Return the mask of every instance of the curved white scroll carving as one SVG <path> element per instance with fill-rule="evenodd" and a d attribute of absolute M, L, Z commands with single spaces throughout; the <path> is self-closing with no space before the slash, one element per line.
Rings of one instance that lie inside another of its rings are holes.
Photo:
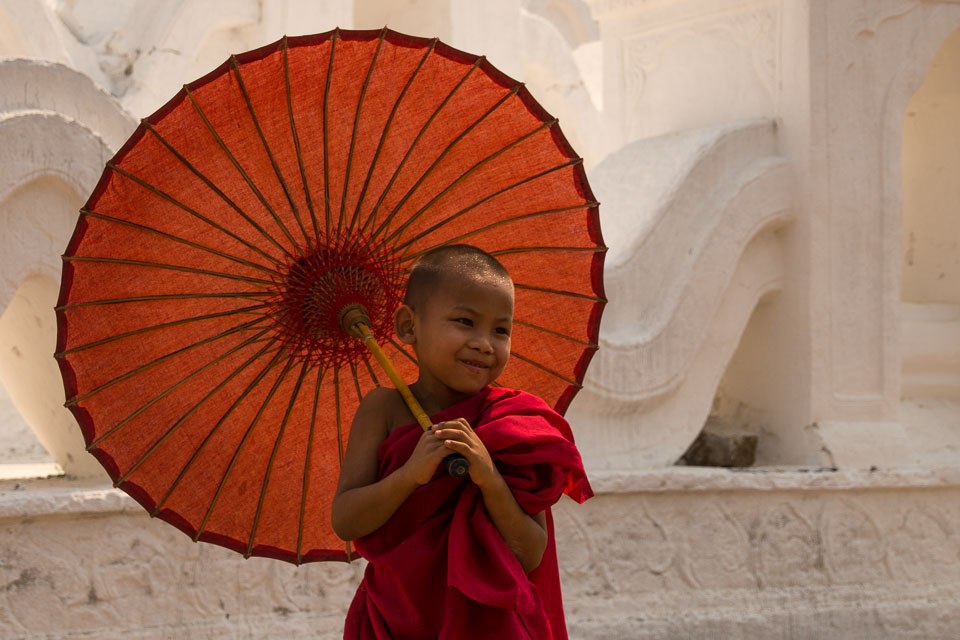
<path fill-rule="evenodd" d="M 56 332 L 53 308 L 61 267 L 60 256 L 68 242 L 83 200 L 95 186 L 105 163 L 135 127 L 133 119 L 110 97 L 85 76 L 60 64 L 18 59 L 0 61 L 0 161 L 0 299 L 0 310 L 6 310 L 0 342 L 6 347 L 0 367 L 0 376 L 12 401 L 54 460 L 71 476 L 103 475 L 95 460 L 85 452 L 83 441 L 72 417 L 62 406 L 63 396 L 53 352 Z"/>
<path fill-rule="evenodd" d="M 634 143 L 600 163 L 593 180 L 596 192 L 605 205 L 604 235 L 611 249 L 605 280 L 609 302 L 600 336 L 601 347 L 567 416 L 577 431 L 586 464 L 593 469 L 631 468 L 672 464 L 696 436 L 707 417 L 716 388 L 758 300 L 782 288 L 783 271 L 778 230 L 791 219 L 791 177 L 786 161 L 776 153 L 776 126 L 770 122 L 748 122 L 720 126 Z"/>

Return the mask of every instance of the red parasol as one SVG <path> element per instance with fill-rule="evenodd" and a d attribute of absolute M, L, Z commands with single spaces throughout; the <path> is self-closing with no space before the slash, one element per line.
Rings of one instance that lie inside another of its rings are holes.
<path fill-rule="evenodd" d="M 84 208 L 66 253 L 58 311 L 58 357 L 68 400 L 88 446 L 116 483 L 149 511 L 193 537 L 243 552 L 295 562 L 350 558 L 350 549 L 330 529 L 330 506 L 352 415 L 361 396 L 385 380 L 361 342 L 344 334 L 337 313 L 352 303 L 363 303 L 373 331 L 406 380 L 417 377 L 413 353 L 392 338 L 392 318 L 412 263 L 431 247 L 458 242 L 474 244 L 497 256 L 516 280 L 516 307 L 512 359 L 497 383 L 537 393 L 562 413 L 576 392 L 595 348 L 602 306 L 603 251 L 597 208 L 580 162 L 556 124 L 521 85 L 496 70 L 484 58 L 384 29 L 380 31 L 341 31 L 286 39 L 232 58 L 214 71 L 189 85 L 143 123 L 110 162 Z"/>

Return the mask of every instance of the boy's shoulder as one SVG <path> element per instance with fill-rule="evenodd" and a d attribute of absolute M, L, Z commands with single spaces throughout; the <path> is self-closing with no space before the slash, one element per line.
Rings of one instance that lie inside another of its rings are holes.
<path fill-rule="evenodd" d="M 531 413 L 559 415 L 540 397 L 522 390 L 503 387 L 490 387 L 484 402 L 484 412 L 496 414 L 511 413 Z"/>
<path fill-rule="evenodd" d="M 373 416 L 379 416 L 383 421 L 383 425 L 387 435 L 398 426 L 411 422 L 410 412 L 397 389 L 386 387 L 376 387 L 364 395 L 357 410 Z"/>

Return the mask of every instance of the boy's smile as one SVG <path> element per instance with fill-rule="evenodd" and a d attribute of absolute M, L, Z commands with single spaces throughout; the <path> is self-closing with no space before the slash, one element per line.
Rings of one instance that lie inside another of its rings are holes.
<path fill-rule="evenodd" d="M 403 341 L 413 346 L 419 362 L 419 377 L 414 387 L 429 414 L 442 409 L 479 391 L 494 381 L 503 370 L 509 357 L 513 312 L 513 286 L 507 279 L 481 274 L 454 274 L 444 278 L 416 309 L 404 306 L 398 312 L 398 333 Z"/>

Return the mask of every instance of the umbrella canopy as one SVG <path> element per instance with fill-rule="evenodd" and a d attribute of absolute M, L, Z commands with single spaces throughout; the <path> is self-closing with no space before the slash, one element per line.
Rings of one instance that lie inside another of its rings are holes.
<path fill-rule="evenodd" d="M 66 253 L 58 308 L 58 357 L 68 401 L 89 447 L 117 485 L 152 513 L 193 537 L 243 552 L 297 562 L 351 558 L 350 548 L 331 531 L 330 508 L 353 413 L 362 395 L 386 380 L 361 343 L 338 327 L 338 311 L 356 301 L 367 308 L 372 328 L 406 380 L 416 379 L 415 354 L 392 337 L 392 312 L 399 306 L 407 274 L 419 256 L 433 247 L 463 241 L 495 255 L 513 275 L 517 294 L 512 357 L 498 383 L 538 394 L 562 413 L 576 392 L 595 348 L 601 311 L 603 248 L 596 205 L 580 162 L 556 124 L 521 84 L 500 73 L 483 58 L 385 29 L 291 37 L 235 57 L 185 88 L 145 121 L 109 163 L 83 210 Z"/>

